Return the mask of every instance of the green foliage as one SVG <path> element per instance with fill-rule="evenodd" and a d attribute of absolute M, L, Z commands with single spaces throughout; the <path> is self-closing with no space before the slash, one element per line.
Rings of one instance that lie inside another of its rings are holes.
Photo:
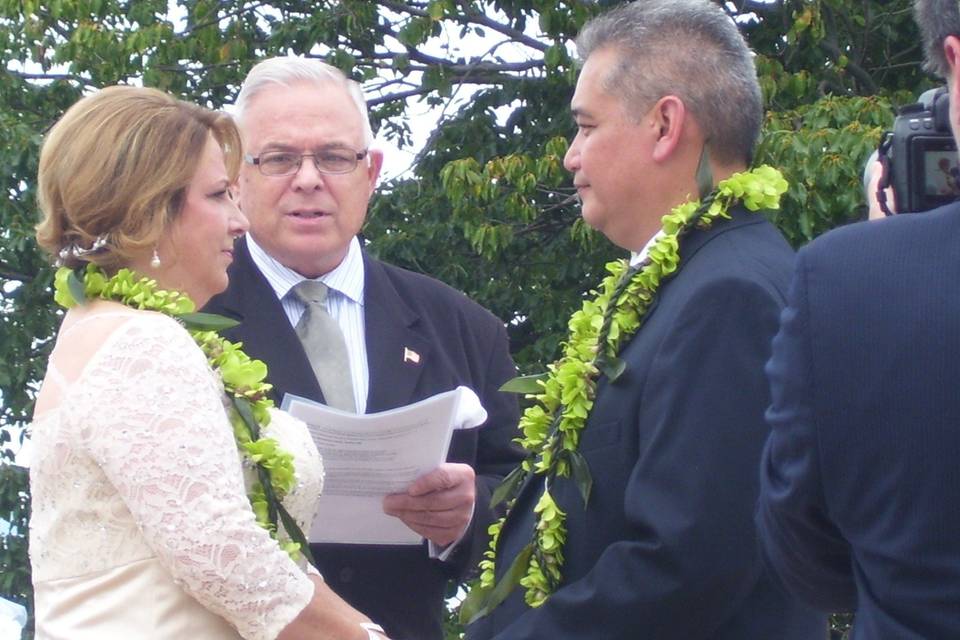
<path fill-rule="evenodd" d="M 866 218 L 866 208 L 862 193 L 862 168 L 871 152 L 877 148 L 882 132 L 892 126 L 893 111 L 888 101 L 879 97 L 837 97 L 830 95 L 809 104 L 785 111 L 768 113 L 764 134 L 757 151 L 757 161 L 782 168 L 790 187 L 780 210 L 774 214 L 773 220 L 795 246 L 800 246 L 821 233 L 840 224 Z"/>
<path fill-rule="evenodd" d="M 27 554 L 26 534 L 29 518 L 30 508 L 27 469 L 9 464 L 0 463 L 0 526 L 10 527 L 10 532 L 0 537 L 0 593 L 6 598 L 25 606 L 32 617 L 33 603 L 29 566 L 25 561 Z M 32 627 L 32 620 L 27 624 Z"/>
<path fill-rule="evenodd" d="M 479 93 L 437 132 L 415 171 L 416 177 L 396 184 L 390 194 L 376 202 L 365 232 L 373 251 L 392 262 L 431 274 L 463 290 L 508 321 L 513 353 L 522 370 L 542 370 L 543 364 L 554 359 L 569 311 L 578 307 L 586 290 L 603 276 L 603 265 L 618 254 L 616 248 L 582 224 L 571 183 L 561 164 L 573 127 L 565 110 L 573 85 L 565 70 Z M 497 111 L 512 105 L 511 114 L 505 119 L 497 117 Z"/>
<path fill-rule="evenodd" d="M 909 0 L 895 0 L 888 2 L 853 2 L 849 0 L 784 0 L 774 3 L 742 2 L 758 14 L 759 20 L 743 23 L 743 32 L 758 55 L 757 66 L 768 107 L 778 112 L 813 102 L 826 95 L 849 96 L 887 95 L 898 101 L 909 101 L 918 86 L 925 81 L 920 65 L 922 54 Z"/>

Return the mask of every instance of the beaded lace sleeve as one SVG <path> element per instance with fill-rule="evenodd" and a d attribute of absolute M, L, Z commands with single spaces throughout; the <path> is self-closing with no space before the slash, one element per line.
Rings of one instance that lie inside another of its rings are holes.
<path fill-rule="evenodd" d="M 256 522 L 246 495 L 240 459 L 224 407 L 224 398 L 219 381 L 186 331 L 170 318 L 144 312 L 117 329 L 118 334 L 91 361 L 71 399 L 70 419 L 80 444 L 97 463 L 125 503 L 144 538 L 183 589 L 203 605 L 228 621 L 248 640 L 272 640 L 307 604 L 313 595 L 313 584 Z"/>

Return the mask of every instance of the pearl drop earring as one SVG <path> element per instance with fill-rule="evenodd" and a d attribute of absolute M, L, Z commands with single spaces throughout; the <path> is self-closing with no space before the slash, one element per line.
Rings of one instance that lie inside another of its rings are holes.
<path fill-rule="evenodd" d="M 152 268 L 157 269 L 161 266 L 161 261 L 156 248 L 154 248 L 150 264 Z"/>

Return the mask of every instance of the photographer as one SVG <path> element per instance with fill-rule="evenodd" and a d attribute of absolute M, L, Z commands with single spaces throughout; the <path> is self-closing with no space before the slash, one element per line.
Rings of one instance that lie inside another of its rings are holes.
<path fill-rule="evenodd" d="M 852 639 L 960 638 L 960 392 L 960 298 L 957 294 L 957 276 L 960 272 L 960 202 L 953 202 L 919 215 L 898 215 L 881 224 L 854 224 L 823 235 L 799 253 L 789 299 L 767 368 L 773 402 L 766 415 L 772 429 L 763 457 L 757 525 L 768 560 L 792 594 L 825 611 L 856 611 Z M 960 106 L 960 2 L 956 0 L 915 0 L 915 13 L 924 41 L 928 68 L 946 79 L 948 101 Z M 932 175 L 949 187 L 957 158 L 921 143 L 923 180 L 912 174 L 908 182 L 894 182 L 898 199 L 950 195 L 929 192 Z M 960 108 L 942 112 L 955 143 L 960 127 Z M 904 166 L 895 146 L 892 178 Z"/>
<path fill-rule="evenodd" d="M 864 195 L 867 206 L 867 220 L 879 220 L 896 213 L 892 187 L 881 185 L 888 185 L 890 180 L 886 177 L 883 164 L 879 159 L 879 153 L 875 150 L 869 157 L 864 166 L 863 181 Z M 881 198 L 885 204 L 881 205 Z"/>
<path fill-rule="evenodd" d="M 960 196 L 960 168 L 957 157 L 957 146 L 949 125 L 949 98 L 946 86 L 924 92 L 917 102 L 901 109 L 894 123 L 893 131 L 887 133 L 879 150 L 870 157 L 865 168 L 864 183 L 870 219 L 878 219 L 899 212 L 923 212 L 952 202 Z"/>

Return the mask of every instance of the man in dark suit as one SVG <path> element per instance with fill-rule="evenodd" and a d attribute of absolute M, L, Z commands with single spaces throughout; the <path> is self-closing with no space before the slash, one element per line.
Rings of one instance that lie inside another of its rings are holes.
<path fill-rule="evenodd" d="M 242 341 L 249 355 L 267 362 L 277 402 L 288 392 L 323 402 L 324 393 L 296 329 L 306 307 L 293 289 L 303 280 L 317 280 L 328 286 L 325 309 L 338 325 L 349 357 L 337 382 L 347 382 L 348 404 L 364 413 L 399 407 L 463 385 L 477 393 L 489 417 L 479 429 L 454 432 L 447 463 L 414 481 L 406 493 L 388 496 L 383 508 L 430 541 L 422 546 L 310 545 L 321 571 L 335 592 L 383 626 L 393 639 L 440 639 L 446 582 L 472 568 L 486 541 L 485 529 L 494 518 L 488 507 L 491 490 L 519 460 L 513 443 L 518 409 L 514 398 L 497 390 L 502 383 L 515 375 L 503 323 L 459 292 L 431 278 L 387 265 L 366 254 L 357 238 L 381 167 L 382 153 L 369 147 L 373 140 L 362 92 L 336 69 L 313 59 L 273 58 L 252 68 L 237 101 L 237 117 L 246 153 L 239 184 L 239 204 L 251 223 L 249 236 L 237 243 L 229 288 L 206 308 L 242 321 L 227 337 Z"/>
<path fill-rule="evenodd" d="M 960 637 L 960 391 L 960 289 L 960 204 L 954 203 L 929 212 L 905 215 L 845 227 L 826 234 L 800 251 L 789 299 L 767 368 L 773 400 L 767 415 L 772 431 L 763 456 L 758 526 L 767 556 L 786 586 L 800 598 L 826 611 L 855 611 L 853 639 L 940 639 Z M 958 0 L 919 0 L 915 6 L 930 69 L 948 80 L 953 136 L 960 132 L 960 8 Z"/>
<path fill-rule="evenodd" d="M 612 381 L 603 373 L 577 448 L 589 467 L 593 486 L 585 506 L 575 478 L 556 476 L 549 493 L 567 517 L 560 584 L 541 606 L 528 606 L 520 583 L 501 604 L 467 628 L 469 640 L 584 639 L 824 639 L 827 633 L 826 618 L 792 602 L 763 570 L 752 519 L 758 488 L 756 466 L 768 431 L 762 415 L 769 399 L 763 369 L 785 296 L 793 253 L 777 230 L 761 216 L 736 207 L 705 230 L 695 229 L 679 240 L 679 269 L 662 283 L 640 329 L 618 351 L 625 370 Z M 711 174 L 718 182 L 748 167 L 761 124 L 761 98 L 751 55 L 735 25 L 718 6 L 706 0 L 647 0 L 625 5 L 589 22 L 576 41 L 584 63 L 571 104 L 578 131 L 564 160 L 581 198 L 583 219 L 618 245 L 635 253 L 631 262 L 639 265 L 661 231 L 661 217 L 698 194 L 698 164 L 706 147 Z M 534 509 L 544 492 L 542 476 L 534 476 L 520 491 L 501 532 L 495 564 L 498 583 L 533 536 Z"/>

